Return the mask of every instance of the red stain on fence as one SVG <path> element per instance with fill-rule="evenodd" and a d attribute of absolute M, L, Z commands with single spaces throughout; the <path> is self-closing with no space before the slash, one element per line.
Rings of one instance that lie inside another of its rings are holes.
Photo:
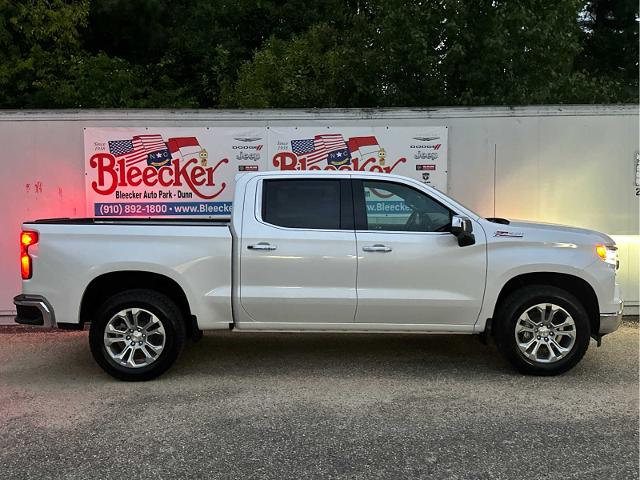
<path fill-rule="evenodd" d="M 43 193 L 43 183 L 40 181 L 36 181 L 33 185 L 33 192 L 37 194 Z M 31 193 L 31 189 L 32 185 L 31 183 L 26 183 L 25 185 L 25 189 L 26 193 Z"/>

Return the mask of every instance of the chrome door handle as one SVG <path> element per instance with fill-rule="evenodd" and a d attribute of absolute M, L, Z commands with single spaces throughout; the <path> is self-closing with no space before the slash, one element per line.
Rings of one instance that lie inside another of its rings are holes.
<path fill-rule="evenodd" d="M 365 246 L 361 249 L 366 252 L 379 252 L 384 253 L 391 252 L 393 248 L 380 244 L 374 244 L 376 245 L 369 246 Z"/>
<path fill-rule="evenodd" d="M 264 242 L 258 242 L 260 243 L 250 245 L 249 244 L 247 248 L 251 250 L 262 250 L 269 251 L 276 250 L 277 247 L 268 243 Z"/>

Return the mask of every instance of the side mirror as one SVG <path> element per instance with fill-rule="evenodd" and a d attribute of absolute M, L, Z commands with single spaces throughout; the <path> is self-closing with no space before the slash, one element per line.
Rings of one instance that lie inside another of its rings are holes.
<path fill-rule="evenodd" d="M 451 229 L 451 233 L 458 238 L 458 242 L 460 247 L 472 245 L 475 243 L 475 237 L 473 233 L 473 229 L 471 220 L 467 217 L 459 215 L 454 215 L 452 218 Z"/>

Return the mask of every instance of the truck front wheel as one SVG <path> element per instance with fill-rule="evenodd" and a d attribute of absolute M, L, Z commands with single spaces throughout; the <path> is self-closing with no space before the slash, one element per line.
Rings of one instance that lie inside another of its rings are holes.
<path fill-rule="evenodd" d="M 113 295 L 102 304 L 91 321 L 89 337 L 91 350 L 95 360 L 107 373 L 121 380 L 134 381 L 148 380 L 157 377 L 165 371 L 174 363 L 184 344 L 185 338 L 185 326 L 180 309 L 170 298 L 153 290 L 141 289 L 132 289 Z"/>
<path fill-rule="evenodd" d="M 588 316 L 583 306 L 573 295 L 557 287 L 540 285 L 532 285 L 518 290 L 509 295 L 498 308 L 495 325 L 495 338 L 499 351 L 522 373 L 538 375 L 554 375 L 562 373 L 574 367 L 586 353 L 590 339 L 590 324 Z"/>

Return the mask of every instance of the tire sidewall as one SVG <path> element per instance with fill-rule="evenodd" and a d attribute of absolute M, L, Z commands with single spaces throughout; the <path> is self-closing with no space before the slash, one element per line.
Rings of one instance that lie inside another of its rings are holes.
<path fill-rule="evenodd" d="M 542 375 L 551 375 L 564 372 L 571 368 L 580 361 L 587 349 L 590 341 L 590 323 L 587 313 L 574 296 L 560 289 L 548 287 L 542 287 L 534 290 L 517 292 L 506 303 L 501 315 L 501 327 L 498 333 L 498 345 L 500 349 L 516 368 L 525 373 L 530 373 Z M 515 329 L 518 319 L 527 309 L 541 303 L 551 303 L 559 306 L 566 310 L 574 320 L 576 331 L 576 338 L 572 349 L 567 356 L 556 362 L 547 364 L 532 361 L 521 352 L 515 340 Z"/>
<path fill-rule="evenodd" d="M 90 330 L 90 345 L 93 356 L 99 365 L 111 375 L 122 380 L 148 380 L 156 377 L 168 369 L 176 359 L 184 341 L 184 328 L 180 329 L 179 327 L 182 320 L 178 309 L 168 298 L 154 292 L 142 290 L 124 292 L 113 296 L 100 307 L 91 323 Z M 165 345 L 163 350 L 156 360 L 149 365 L 138 368 L 128 368 L 113 360 L 107 351 L 104 342 L 104 333 L 107 324 L 112 317 L 119 312 L 130 308 L 139 308 L 147 310 L 157 316 L 165 331 Z"/>

